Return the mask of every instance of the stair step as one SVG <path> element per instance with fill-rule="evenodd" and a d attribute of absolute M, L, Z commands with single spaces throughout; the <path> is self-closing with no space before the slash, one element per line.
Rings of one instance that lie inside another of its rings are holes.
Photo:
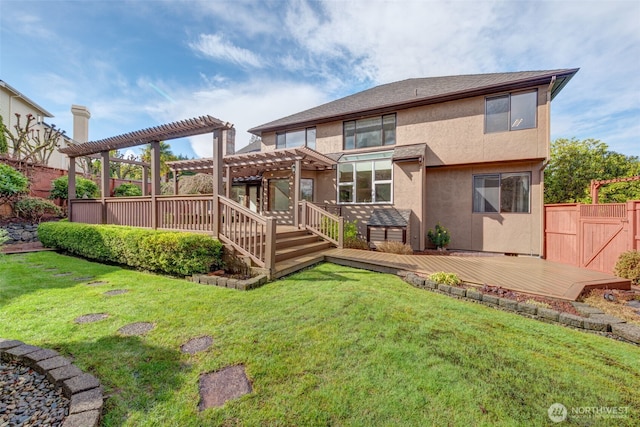
<path fill-rule="evenodd" d="M 293 257 L 277 263 L 275 270 L 274 278 L 279 278 L 294 273 L 310 266 L 324 261 L 324 252 L 319 253 L 312 253 Z"/>
<path fill-rule="evenodd" d="M 331 247 L 331 243 L 324 241 L 318 241 L 318 242 L 303 244 L 305 245 L 294 246 L 276 250 L 275 261 L 276 262 L 302 255 L 320 251 Z"/>
<path fill-rule="evenodd" d="M 308 233 L 303 234 L 303 235 L 284 238 L 276 238 L 276 250 L 282 249 L 294 246 L 298 246 L 310 243 L 318 242 L 319 238 L 315 235 Z"/>
<path fill-rule="evenodd" d="M 306 230 L 304 229 L 294 230 L 296 229 L 292 230 L 277 232 L 276 235 L 276 240 L 285 239 L 293 237 L 296 237 L 308 235 L 310 233 Z"/>

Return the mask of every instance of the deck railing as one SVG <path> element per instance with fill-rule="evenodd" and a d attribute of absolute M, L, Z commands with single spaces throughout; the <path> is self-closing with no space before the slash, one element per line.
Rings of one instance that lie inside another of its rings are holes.
<path fill-rule="evenodd" d="M 300 202 L 301 210 L 301 215 L 300 226 L 321 237 L 333 243 L 339 248 L 343 248 L 344 226 L 344 218 L 340 216 L 336 216 L 317 206 L 312 203 L 305 201 Z"/>
<path fill-rule="evenodd" d="M 79 199 L 71 200 L 72 221 L 93 224 L 110 224 L 128 226 L 176 230 L 207 232 L 213 231 L 214 216 L 212 195 L 186 195 L 188 196 L 128 197 L 108 198 L 103 201 L 99 199 Z"/>
<path fill-rule="evenodd" d="M 259 266 L 274 271 L 275 263 L 276 222 L 274 218 L 264 217 L 225 197 L 219 195 L 218 202 L 220 217 L 218 238 L 225 243 L 229 244 L 242 254 L 249 257 Z"/>

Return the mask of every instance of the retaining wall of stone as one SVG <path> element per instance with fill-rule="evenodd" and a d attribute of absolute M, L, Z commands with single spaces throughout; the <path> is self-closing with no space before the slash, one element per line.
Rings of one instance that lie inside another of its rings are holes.
<path fill-rule="evenodd" d="M 8 224 L 1 227 L 0 228 L 6 230 L 8 234 L 8 236 L 11 240 L 7 241 L 6 244 L 32 243 L 38 241 L 37 231 L 38 225 L 37 223 L 16 223 L 14 224 Z"/>
<path fill-rule="evenodd" d="M 26 344 L 20 341 L 0 338 L 0 359 L 6 361 L 16 361 L 21 364 L 28 366 L 48 379 L 51 383 L 62 389 L 65 397 L 70 400 L 69 414 L 64 422 L 63 427 L 95 427 L 99 425 L 103 404 L 103 394 L 99 380 L 92 375 L 84 373 L 67 359 L 55 351 Z"/>

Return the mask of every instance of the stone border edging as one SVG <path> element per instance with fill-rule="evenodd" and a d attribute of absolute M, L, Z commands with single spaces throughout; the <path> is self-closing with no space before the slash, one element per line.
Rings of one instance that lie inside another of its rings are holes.
<path fill-rule="evenodd" d="M 219 276 L 207 275 L 194 275 L 186 279 L 193 282 L 202 284 L 212 285 L 240 290 L 248 290 L 255 289 L 267 283 L 267 276 L 263 274 L 244 280 L 237 279 Z"/>
<path fill-rule="evenodd" d="M 640 346 L 640 326 L 629 324 L 625 321 L 606 314 L 600 310 L 583 303 L 574 302 L 573 305 L 583 316 L 578 316 L 530 304 L 483 293 L 474 289 L 466 289 L 454 286 L 439 284 L 419 276 L 411 271 L 404 276 L 404 281 L 416 287 L 433 291 L 469 301 L 479 303 L 541 320 L 555 322 L 563 325 L 595 332 L 613 333 L 616 337 Z"/>
<path fill-rule="evenodd" d="M 103 395 L 101 385 L 98 379 L 92 375 L 85 373 L 56 351 L 25 344 L 20 341 L 0 338 L 0 359 L 6 361 L 16 361 L 33 369 L 44 376 L 58 388 L 62 388 L 64 396 L 70 401 L 69 412 L 63 423 L 63 427 L 98 427 L 103 406 Z"/>

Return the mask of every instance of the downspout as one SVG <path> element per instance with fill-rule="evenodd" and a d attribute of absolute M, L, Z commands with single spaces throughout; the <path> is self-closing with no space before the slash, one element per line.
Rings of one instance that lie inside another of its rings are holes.
<path fill-rule="evenodd" d="M 551 117 L 551 93 L 556 81 L 556 76 L 552 76 L 547 92 L 547 128 L 546 136 L 545 159 L 540 170 L 540 187 L 541 207 L 542 209 L 540 221 L 541 230 L 540 243 L 540 257 L 545 260 L 546 257 L 546 217 L 544 199 L 544 172 L 550 161 L 550 157 L 551 143 L 550 139 Z"/>

